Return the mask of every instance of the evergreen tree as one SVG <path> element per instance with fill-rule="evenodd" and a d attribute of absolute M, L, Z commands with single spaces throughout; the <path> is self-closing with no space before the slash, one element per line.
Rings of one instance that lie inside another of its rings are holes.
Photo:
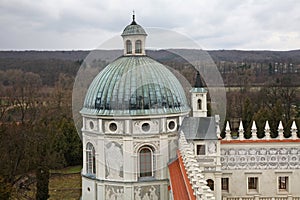
<path fill-rule="evenodd" d="M 36 171 L 37 185 L 37 187 L 36 200 L 47 200 L 49 197 L 49 191 L 48 187 L 49 183 L 49 169 L 47 167 L 43 166 L 39 166 Z"/>
<path fill-rule="evenodd" d="M 242 119 L 245 131 L 245 138 L 250 138 L 251 136 L 251 126 L 253 115 L 254 115 L 253 106 L 249 98 L 246 98 L 245 102 L 244 103 L 243 111 L 242 115 Z"/>
<path fill-rule="evenodd" d="M 281 100 L 277 100 L 275 104 L 271 109 L 270 112 L 271 112 L 270 119 L 270 123 L 271 133 L 271 137 L 276 138 L 278 135 L 278 128 L 279 122 L 283 120 L 283 111 L 282 104 Z"/>
<path fill-rule="evenodd" d="M 270 119 L 270 114 L 268 110 L 265 108 L 263 107 L 259 109 L 257 113 L 255 113 L 253 117 L 253 121 L 255 121 L 257 126 L 257 137 L 259 138 L 263 138 L 265 135 L 264 130 L 266 121 Z"/>

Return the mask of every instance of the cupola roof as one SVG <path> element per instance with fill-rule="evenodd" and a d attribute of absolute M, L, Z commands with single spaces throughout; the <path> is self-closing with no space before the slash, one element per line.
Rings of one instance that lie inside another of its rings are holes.
<path fill-rule="evenodd" d="M 143 27 L 136 23 L 135 19 L 135 15 L 133 13 L 133 18 L 131 24 L 130 24 L 127 26 L 126 26 L 121 35 L 121 36 L 136 35 L 147 35 L 147 34 L 143 28 Z"/>

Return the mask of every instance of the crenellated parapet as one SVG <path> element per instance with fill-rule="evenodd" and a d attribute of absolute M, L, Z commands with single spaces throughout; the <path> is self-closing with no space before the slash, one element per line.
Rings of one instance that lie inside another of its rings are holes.
<path fill-rule="evenodd" d="M 260 139 L 257 135 L 257 129 L 256 122 L 254 121 L 252 122 L 251 131 L 251 137 L 248 139 L 245 138 L 245 132 L 242 121 L 240 121 L 238 132 L 237 136 L 233 137 L 231 133 L 232 133 L 230 126 L 229 121 L 226 122 L 225 132 L 225 136 L 226 137 L 222 138 L 222 142 L 228 141 L 260 141 L 279 140 L 287 140 L 285 141 L 292 140 L 299 140 L 300 142 L 300 138 L 297 135 L 298 130 L 295 121 L 293 121 L 290 131 L 291 131 L 291 136 L 287 138 L 287 137 L 284 136 L 284 130 L 283 126 L 282 121 L 280 121 L 278 127 L 277 132 L 278 130 L 278 136 L 275 138 L 271 138 L 271 131 L 268 120 L 267 122 L 266 120 L 264 131 L 264 137 Z"/>

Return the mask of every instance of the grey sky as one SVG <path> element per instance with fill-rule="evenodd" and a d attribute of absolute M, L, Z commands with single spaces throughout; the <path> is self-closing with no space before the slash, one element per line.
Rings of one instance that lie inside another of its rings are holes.
<path fill-rule="evenodd" d="M 125 26 L 131 22 L 132 9 L 136 11 L 137 22 L 145 27 L 159 27 L 172 30 L 186 35 L 194 40 L 204 49 L 252 49 L 285 50 L 300 49 L 300 0 L 294 0 L 177 0 L 152 0 L 146 1 L 136 0 L 21 0 L 0 0 L 0 50 L 10 49 L 15 50 L 33 49 L 44 50 L 48 49 L 52 50 L 61 49 L 71 50 L 84 49 L 94 49 L 111 37 L 120 34 Z"/>

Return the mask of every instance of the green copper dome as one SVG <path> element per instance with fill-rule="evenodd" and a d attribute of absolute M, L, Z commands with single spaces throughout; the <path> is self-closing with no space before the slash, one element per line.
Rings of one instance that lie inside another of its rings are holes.
<path fill-rule="evenodd" d="M 109 65 L 97 75 L 90 85 L 86 95 L 83 108 L 81 111 L 82 114 L 97 115 L 115 115 L 119 116 L 126 115 L 154 115 L 169 114 L 187 112 L 190 110 L 188 106 L 184 91 L 180 83 L 177 79 L 165 66 L 146 56 L 124 56 L 117 59 Z"/>

